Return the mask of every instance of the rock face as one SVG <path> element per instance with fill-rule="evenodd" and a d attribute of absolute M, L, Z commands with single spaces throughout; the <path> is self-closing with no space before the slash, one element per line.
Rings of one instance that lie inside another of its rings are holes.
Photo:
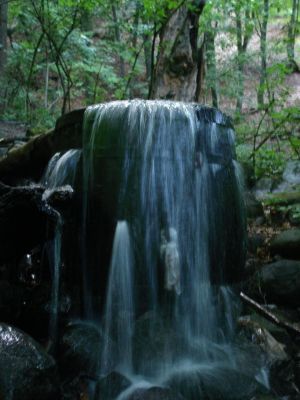
<path fill-rule="evenodd" d="M 276 254 L 289 259 L 300 259 L 300 229 L 293 229 L 287 230 L 282 232 L 270 242 L 270 247 L 271 252 L 274 256 Z"/>
<path fill-rule="evenodd" d="M 286 260 L 284 259 L 264 266 L 260 271 L 259 276 L 261 287 L 268 297 L 268 300 L 277 302 L 275 303 L 289 304 L 293 306 L 300 306 L 300 261 Z"/>
<path fill-rule="evenodd" d="M 0 328 L 0 398 L 4 400 L 54 400 L 59 399 L 59 392 L 58 388 L 55 361 L 44 350 L 41 346 L 30 337 L 24 333 L 8 325 L 1 323 Z"/>

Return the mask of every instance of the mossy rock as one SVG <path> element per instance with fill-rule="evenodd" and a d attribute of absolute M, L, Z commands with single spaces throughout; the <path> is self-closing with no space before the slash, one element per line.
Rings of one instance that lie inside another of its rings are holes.
<path fill-rule="evenodd" d="M 294 192 L 290 192 L 276 193 L 270 194 L 264 199 L 263 200 L 263 204 L 266 206 L 288 206 L 294 204 L 300 203 L 300 189 Z"/>

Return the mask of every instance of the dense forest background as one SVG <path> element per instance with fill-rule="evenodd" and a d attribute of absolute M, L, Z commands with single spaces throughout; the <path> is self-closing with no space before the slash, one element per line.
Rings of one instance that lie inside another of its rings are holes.
<path fill-rule="evenodd" d="M 300 82 L 299 66 L 300 60 L 299 16 L 299 0 L 240 0 L 219 1 L 171 0 L 35 0 L 18 1 L 0 0 L 0 121 L 22 122 L 27 136 L 38 134 L 54 126 L 55 121 L 62 113 L 91 104 L 118 99 L 139 98 L 161 98 L 200 102 L 218 107 L 233 118 L 237 134 L 237 151 L 240 159 L 254 167 L 256 178 L 281 174 L 287 159 L 299 158 L 300 150 L 299 126 Z"/>

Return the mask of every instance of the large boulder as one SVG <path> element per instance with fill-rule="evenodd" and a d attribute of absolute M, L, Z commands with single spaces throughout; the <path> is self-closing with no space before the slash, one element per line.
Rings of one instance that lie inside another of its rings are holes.
<path fill-rule="evenodd" d="M 58 388 L 58 384 L 56 366 L 54 359 L 46 353 L 44 349 L 35 341 L 31 337 L 19 330 L 11 326 L 1 323 L 0 328 L 0 398 L 4 400 L 58 400 L 60 396 Z"/>
<path fill-rule="evenodd" d="M 288 260 L 282 259 L 270 264 L 263 266 L 259 273 L 259 277 L 261 289 L 267 296 L 269 301 L 273 301 L 278 304 L 285 304 L 293 306 L 300 306 L 300 261 Z"/>
<path fill-rule="evenodd" d="M 100 371 L 101 353 L 104 343 L 104 336 L 100 329 L 95 324 L 78 321 L 69 324 L 66 328 L 60 344 L 60 352 L 61 356 L 60 361 L 60 367 L 63 378 L 73 378 L 79 375 L 85 375 L 96 378 Z M 113 342 L 107 337 L 111 352 L 111 358 L 107 360 L 107 364 L 105 367 L 108 371 L 112 371 L 115 357 Z"/>
<path fill-rule="evenodd" d="M 220 365 L 211 365 L 207 364 L 199 365 L 199 369 L 195 368 L 190 370 L 182 371 L 173 375 L 167 383 L 176 393 L 180 393 L 183 397 L 189 400 L 250 400 L 259 394 L 264 394 L 269 391 L 253 377 L 251 377 L 239 371 Z"/>
<path fill-rule="evenodd" d="M 125 390 L 131 385 L 131 381 L 123 375 L 115 371 L 102 378 L 97 382 L 95 394 L 95 400 L 99 400 L 103 399 L 108 400 L 112 400 L 116 399 L 119 394 Z"/>
<path fill-rule="evenodd" d="M 270 246 L 271 254 L 276 255 L 276 254 L 289 259 L 300 259 L 300 229 L 290 229 L 282 232 L 271 241 Z"/>

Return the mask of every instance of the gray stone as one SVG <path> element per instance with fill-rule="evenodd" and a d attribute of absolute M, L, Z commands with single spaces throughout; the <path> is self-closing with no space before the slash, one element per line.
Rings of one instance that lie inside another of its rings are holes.
<path fill-rule="evenodd" d="M 31 337 L 19 330 L 11 326 L 1 323 L 0 328 L 0 398 L 4 400 L 51 400 L 58 399 L 59 395 L 56 365 L 54 359 L 46 353 L 44 349 L 35 341 Z"/>
<path fill-rule="evenodd" d="M 291 161 L 289 162 L 288 162 L 285 169 L 283 173 L 283 179 L 287 182 L 293 184 L 300 184 L 300 161 Z"/>
<path fill-rule="evenodd" d="M 291 229 L 282 232 L 271 241 L 270 246 L 271 254 L 276 255 L 276 254 L 289 259 L 300 259 L 300 229 Z"/>
<path fill-rule="evenodd" d="M 288 304 L 294 306 L 300 306 L 300 261 L 286 260 L 282 259 L 270 264 L 266 265 L 260 270 L 259 275 L 261 289 L 267 296 L 268 300 L 273 301 L 277 304 Z"/>

